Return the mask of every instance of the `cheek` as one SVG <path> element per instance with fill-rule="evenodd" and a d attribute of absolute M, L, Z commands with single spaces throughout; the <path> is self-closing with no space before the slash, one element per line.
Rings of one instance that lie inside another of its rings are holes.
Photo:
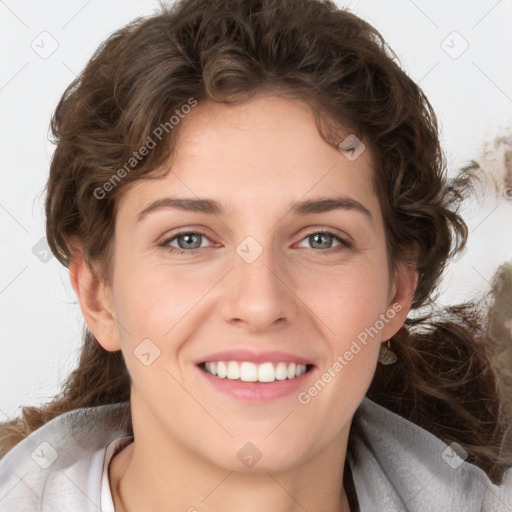
<path fill-rule="evenodd" d="M 323 358 L 316 372 L 316 377 L 307 388 L 301 390 L 297 398 L 298 406 L 297 412 L 314 425 L 313 431 L 323 431 L 323 440 L 332 438 L 338 433 L 340 425 L 350 422 L 350 417 L 363 399 L 372 381 L 376 366 L 381 339 L 382 314 L 386 314 L 389 281 L 385 266 L 367 264 L 356 268 L 352 266 L 344 272 L 338 269 L 336 273 L 319 275 L 314 286 L 310 283 L 306 293 L 306 286 L 302 287 L 304 295 L 308 297 L 307 304 L 317 319 L 316 325 L 322 330 L 324 342 Z M 288 435 L 294 435 L 292 429 Z"/>
<path fill-rule="evenodd" d="M 161 352 L 176 352 L 189 336 L 192 323 L 197 328 L 204 319 L 205 309 L 203 300 L 215 286 L 219 279 L 217 273 L 182 268 L 173 268 L 162 265 L 134 265 L 125 266 L 114 285 L 114 301 L 122 347 L 128 364 L 133 352 L 144 339 L 151 339 Z M 123 266 L 117 267 L 121 270 Z"/>
<path fill-rule="evenodd" d="M 322 272 L 301 276 L 298 288 L 298 293 L 307 305 L 324 326 L 323 331 L 327 339 L 342 347 L 346 341 L 358 335 L 362 330 L 375 324 L 381 313 L 385 313 L 389 297 L 389 275 L 385 266 L 367 261 L 363 261 L 355 265 L 327 269 Z"/>
<path fill-rule="evenodd" d="M 335 397 L 340 392 L 345 396 L 362 396 L 371 382 L 377 359 L 382 337 L 381 332 L 387 321 L 391 320 L 391 315 L 387 315 L 389 287 L 389 276 L 386 266 L 368 261 L 360 265 L 353 265 L 344 269 L 339 268 L 316 276 L 315 280 L 304 278 L 300 293 L 316 321 L 316 327 L 321 331 L 324 342 L 323 356 L 317 377 L 322 380 L 316 388 L 323 392 L 324 384 L 331 389 L 317 402 L 331 402 L 323 404 L 328 408 L 337 407 Z M 317 391 L 312 390 L 312 396 Z"/>
<path fill-rule="evenodd" d="M 194 319 L 197 314 L 199 300 L 208 290 L 207 283 L 201 284 L 200 280 L 176 271 L 164 272 L 160 269 L 152 269 L 147 267 L 141 271 L 134 269 L 128 274 L 130 278 L 117 281 L 115 306 L 118 322 L 122 326 L 119 330 L 122 350 L 125 362 L 133 382 L 132 393 L 142 393 L 143 401 L 153 404 L 165 404 L 161 406 L 178 410 L 188 403 L 185 397 L 180 393 L 173 376 L 182 380 L 177 364 L 180 347 L 185 344 L 191 333 L 190 319 Z"/>

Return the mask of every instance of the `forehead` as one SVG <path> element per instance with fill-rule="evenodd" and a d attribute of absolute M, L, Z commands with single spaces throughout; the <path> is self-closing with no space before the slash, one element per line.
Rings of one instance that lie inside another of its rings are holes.
<path fill-rule="evenodd" d="M 163 178 L 137 181 L 130 185 L 122 196 L 119 205 L 119 213 L 129 204 L 131 212 L 142 210 L 147 203 L 172 192 L 172 196 L 219 198 L 226 207 L 226 213 L 233 213 L 240 207 L 254 207 L 257 198 L 260 205 L 281 204 L 286 205 L 311 196 L 332 196 L 347 195 L 358 201 L 365 202 L 368 209 L 378 207 L 378 201 L 372 190 L 372 173 L 370 152 L 366 149 L 355 159 L 350 159 L 323 139 L 319 131 L 311 108 L 304 102 L 266 94 L 258 94 L 242 104 L 228 105 L 207 100 L 202 102 L 180 121 L 178 144 L 169 171 Z M 340 134 L 340 142 L 350 133 Z"/>

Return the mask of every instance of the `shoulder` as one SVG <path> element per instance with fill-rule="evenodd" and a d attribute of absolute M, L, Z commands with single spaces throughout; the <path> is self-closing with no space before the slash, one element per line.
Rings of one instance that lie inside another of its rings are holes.
<path fill-rule="evenodd" d="M 437 512 L 444 509 L 453 512 L 512 512 L 512 469 L 507 472 L 504 482 L 499 486 L 494 485 L 480 468 L 465 461 L 464 449 L 455 443 L 448 445 L 431 433 L 393 412 L 365 397 L 355 415 L 357 433 L 352 440 L 355 444 L 349 460 L 362 511 L 391 510 L 407 510 L 411 512 Z"/>
<path fill-rule="evenodd" d="M 14 512 L 51 511 L 68 509 L 81 510 L 99 510 L 101 473 L 106 446 L 113 441 L 128 434 L 121 426 L 121 419 L 129 404 L 125 403 L 75 410 L 56 417 L 15 446 L 0 462 L 0 512 Z"/>

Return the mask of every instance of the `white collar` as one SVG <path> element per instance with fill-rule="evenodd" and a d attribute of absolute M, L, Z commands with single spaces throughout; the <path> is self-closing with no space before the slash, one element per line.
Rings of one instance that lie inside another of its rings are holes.
<path fill-rule="evenodd" d="M 112 458 L 134 439 L 132 436 L 124 436 L 113 441 L 107 445 L 105 452 L 102 471 L 100 495 L 100 506 L 101 512 L 115 512 L 109 478 L 109 466 Z"/>

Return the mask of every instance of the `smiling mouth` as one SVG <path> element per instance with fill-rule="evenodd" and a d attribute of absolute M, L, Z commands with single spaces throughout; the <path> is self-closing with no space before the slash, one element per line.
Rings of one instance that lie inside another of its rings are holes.
<path fill-rule="evenodd" d="M 244 382 L 252 382 L 271 383 L 276 381 L 291 380 L 299 377 L 310 371 L 313 365 L 281 362 L 276 363 L 266 362 L 259 364 L 246 361 L 242 362 L 236 361 L 214 361 L 201 363 L 199 367 L 208 374 L 223 379 L 237 380 Z"/>

